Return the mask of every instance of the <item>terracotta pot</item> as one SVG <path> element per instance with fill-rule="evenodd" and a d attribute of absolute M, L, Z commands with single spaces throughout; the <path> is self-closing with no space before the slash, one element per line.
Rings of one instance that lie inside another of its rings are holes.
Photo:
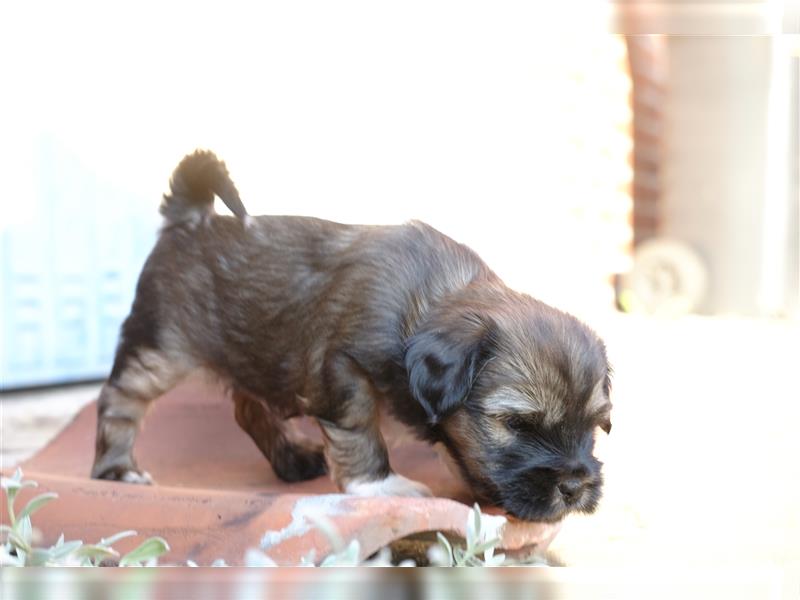
<path fill-rule="evenodd" d="M 55 490 L 61 498 L 38 511 L 33 522 L 45 535 L 44 543 L 53 542 L 62 531 L 67 538 L 93 542 L 122 530 L 136 529 L 141 537 L 119 541 L 118 550 L 131 550 L 144 536 L 159 535 L 168 540 L 172 550 L 162 561 L 182 564 L 189 558 L 203 565 L 222 557 L 229 565 L 241 564 L 245 551 L 266 542 L 265 552 L 279 564 L 296 564 L 313 549 L 318 560 L 331 551 L 328 540 L 309 520 L 308 515 L 323 515 L 332 521 L 344 539 L 358 538 L 364 557 L 405 536 L 426 531 L 442 531 L 464 536 L 471 500 L 428 445 L 407 439 L 390 426 L 386 433 L 392 464 L 399 473 L 426 483 L 438 497 L 427 499 L 390 497 L 362 498 L 340 494 L 327 477 L 290 485 L 279 480 L 248 436 L 235 424 L 232 405 L 221 389 L 199 379 L 190 379 L 154 403 L 137 441 L 135 451 L 140 466 L 151 473 L 157 484 L 148 486 L 89 480 L 96 422 L 95 403 L 88 405 L 53 441 L 22 466 L 26 478 L 39 481 L 39 489 L 20 492 L 18 506 L 33 494 Z M 502 548 L 519 553 L 545 549 L 559 529 L 558 525 L 509 521 L 502 530 Z M 307 422 L 303 427 L 313 434 L 317 430 Z M 485 507 L 486 512 L 500 513 L 496 508 Z"/>

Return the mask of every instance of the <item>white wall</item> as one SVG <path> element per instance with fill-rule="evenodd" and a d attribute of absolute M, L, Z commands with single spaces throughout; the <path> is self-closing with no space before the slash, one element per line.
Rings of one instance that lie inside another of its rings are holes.
<path fill-rule="evenodd" d="M 691 243 L 705 259 L 709 272 L 709 290 L 704 312 L 758 315 L 785 314 L 795 308 L 796 279 L 788 273 L 797 260 L 796 221 L 797 189 L 789 182 L 798 165 L 790 162 L 790 137 L 797 139 L 797 131 L 790 131 L 790 54 L 776 39 L 765 36 L 672 36 L 667 39 L 669 62 L 665 115 L 665 147 L 662 173 L 663 191 L 663 233 Z"/>
<path fill-rule="evenodd" d="M 510 285 L 580 314 L 611 306 L 608 273 L 624 270 L 628 240 L 630 123 L 625 47 L 622 38 L 606 34 L 601 3 L 564 4 L 415 1 L 389 4 L 369 1 L 252 3 L 140 2 L 129 4 L 78 0 L 74 2 L 21 2 L 5 8 L 0 23 L 0 140 L 0 176 L 5 190 L 0 196 L 0 313 L 0 379 L 22 384 L 105 374 L 141 263 L 154 239 L 160 195 L 180 158 L 198 146 L 212 148 L 226 161 L 251 212 L 313 215 L 346 222 L 395 223 L 420 218 L 475 248 Z"/>

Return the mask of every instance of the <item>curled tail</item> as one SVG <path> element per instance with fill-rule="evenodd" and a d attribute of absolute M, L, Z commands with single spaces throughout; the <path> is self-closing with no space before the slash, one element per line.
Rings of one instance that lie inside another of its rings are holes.
<path fill-rule="evenodd" d="M 209 151 L 198 150 L 183 159 L 173 173 L 170 182 L 170 193 L 164 195 L 160 210 L 167 222 L 174 223 L 201 218 L 205 214 L 213 213 L 214 195 L 218 196 L 237 218 L 244 219 L 248 214 L 229 175 L 225 164 Z"/>

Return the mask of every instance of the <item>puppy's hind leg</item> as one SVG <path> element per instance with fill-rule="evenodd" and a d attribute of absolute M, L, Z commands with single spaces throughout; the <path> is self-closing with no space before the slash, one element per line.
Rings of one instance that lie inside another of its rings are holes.
<path fill-rule="evenodd" d="M 190 371 L 186 361 L 170 357 L 163 351 L 143 347 L 132 349 L 122 344 L 117 354 L 111 376 L 102 388 L 98 401 L 95 459 L 91 473 L 92 478 L 143 484 L 153 483 L 148 473 L 139 469 L 132 453 L 134 442 L 142 419 L 152 401 L 170 389 Z"/>
<path fill-rule="evenodd" d="M 312 479 L 323 475 L 328 471 L 322 446 L 314 443 L 295 430 L 293 424 L 267 408 L 262 401 L 239 389 L 234 389 L 233 396 L 235 407 L 235 417 L 238 424 L 252 439 L 270 463 L 277 476 L 282 480 L 290 483 Z"/>

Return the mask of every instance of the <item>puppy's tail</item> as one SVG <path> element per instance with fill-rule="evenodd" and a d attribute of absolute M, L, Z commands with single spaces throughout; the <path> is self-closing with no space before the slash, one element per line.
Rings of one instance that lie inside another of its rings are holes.
<path fill-rule="evenodd" d="M 173 173 L 170 182 L 170 193 L 164 195 L 160 211 L 168 223 L 174 223 L 197 220 L 206 214 L 213 213 L 214 196 L 217 195 L 238 219 L 244 219 L 248 214 L 229 175 L 225 164 L 209 151 L 198 150 L 183 159 Z"/>

